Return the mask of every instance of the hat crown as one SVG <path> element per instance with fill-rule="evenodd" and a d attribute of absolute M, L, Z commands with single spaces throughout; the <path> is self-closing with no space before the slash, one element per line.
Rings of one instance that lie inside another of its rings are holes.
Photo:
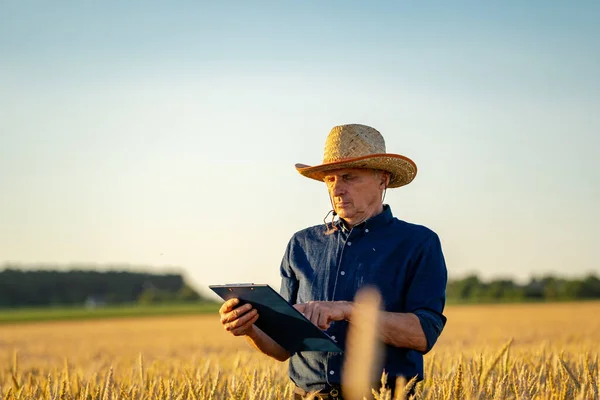
<path fill-rule="evenodd" d="M 383 137 L 380 132 L 373 128 L 365 125 L 355 124 L 344 125 L 336 126 L 330 131 L 325 144 L 323 163 L 328 163 L 340 161 L 347 159 L 366 156 L 374 154 L 381 154 L 386 153 L 385 142 Z"/>

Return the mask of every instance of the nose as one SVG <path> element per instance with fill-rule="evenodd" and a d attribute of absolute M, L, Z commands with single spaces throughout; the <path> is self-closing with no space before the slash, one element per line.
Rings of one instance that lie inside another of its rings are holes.
<path fill-rule="evenodd" d="M 332 196 L 336 197 L 344 195 L 346 192 L 346 188 L 344 183 L 342 179 L 335 179 L 335 180 L 331 185 L 331 192 Z"/>

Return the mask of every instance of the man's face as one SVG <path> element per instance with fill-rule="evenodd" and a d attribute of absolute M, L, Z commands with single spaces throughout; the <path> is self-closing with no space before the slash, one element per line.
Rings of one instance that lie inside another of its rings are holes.
<path fill-rule="evenodd" d="M 381 198 L 382 192 L 385 187 L 386 177 L 383 172 L 366 169 L 347 168 L 328 172 L 324 179 L 328 189 L 336 213 L 342 218 L 351 224 L 359 223 L 372 215 L 381 205 Z"/>

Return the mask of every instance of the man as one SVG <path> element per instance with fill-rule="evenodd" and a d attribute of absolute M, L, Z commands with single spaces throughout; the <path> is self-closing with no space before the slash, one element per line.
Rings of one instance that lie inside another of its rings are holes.
<path fill-rule="evenodd" d="M 333 219 L 337 215 L 340 219 L 299 231 L 290 240 L 281 264 L 281 294 L 309 319 L 335 339 L 341 348 L 345 348 L 347 328 L 352 324 L 353 300 L 358 289 L 366 285 L 375 286 L 381 294 L 382 308 L 378 319 L 380 338 L 384 345 L 384 370 L 389 374 L 391 388 L 397 376 L 423 378 L 423 357 L 434 345 L 446 322 L 443 312 L 447 279 L 447 273 L 439 239 L 435 233 L 425 227 L 404 222 L 393 217 L 389 206 L 382 204 L 386 189 L 403 186 L 411 182 L 416 174 L 416 164 L 404 156 L 386 153 L 384 139 L 376 129 L 362 125 L 341 125 L 333 128 L 326 141 L 323 164 L 312 167 L 298 163 L 295 168 L 304 176 L 326 183 L 333 209 Z M 299 352 L 292 355 L 254 325 L 260 315 L 248 304 L 238 307 L 238 299 L 233 299 L 224 303 L 220 311 L 222 324 L 226 330 L 237 336 L 246 336 L 250 343 L 260 351 L 280 361 L 290 359 L 289 375 L 297 387 L 296 393 L 314 392 L 339 394 L 344 354 L 320 352 Z"/>

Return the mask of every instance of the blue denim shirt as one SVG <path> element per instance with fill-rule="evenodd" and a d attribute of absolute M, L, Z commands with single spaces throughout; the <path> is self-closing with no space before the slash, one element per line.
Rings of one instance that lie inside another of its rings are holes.
<path fill-rule="evenodd" d="M 427 340 L 427 353 L 434 345 L 446 322 L 443 312 L 447 279 L 447 272 L 439 238 L 435 233 L 426 227 L 405 222 L 393 217 L 390 207 L 385 205 L 382 213 L 348 230 L 343 223 L 337 222 L 339 229 L 327 236 L 323 224 L 299 231 L 291 238 L 281 264 L 281 295 L 292 304 L 314 301 L 352 301 L 358 289 L 364 285 L 375 285 L 381 293 L 383 310 L 391 312 L 413 313 L 419 318 Z M 320 390 L 334 384 L 341 384 L 344 353 L 310 352 L 297 352 L 290 357 L 289 373 L 291 380 L 306 391 Z M 423 354 L 419 351 L 384 345 L 384 369 L 390 376 L 423 377 Z M 334 337 L 340 347 L 345 349 L 348 321 L 337 321 L 325 332 Z"/>

